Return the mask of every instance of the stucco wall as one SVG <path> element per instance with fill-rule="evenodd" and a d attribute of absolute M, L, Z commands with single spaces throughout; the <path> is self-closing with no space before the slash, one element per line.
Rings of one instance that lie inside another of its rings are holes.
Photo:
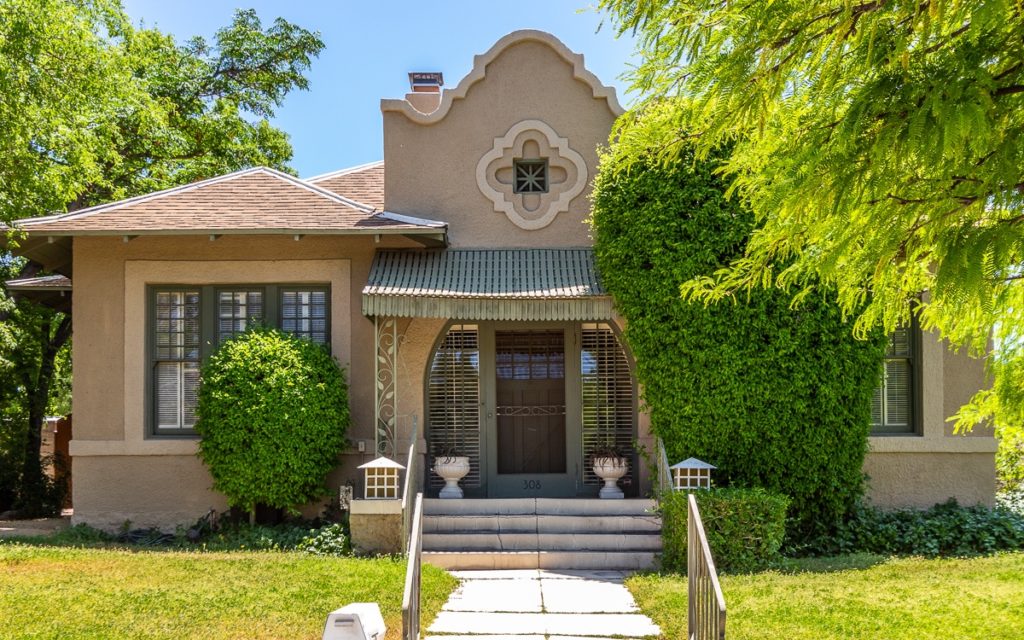
<path fill-rule="evenodd" d="M 966 435 L 953 435 L 953 422 L 947 420 L 977 391 L 987 384 L 983 361 L 970 357 L 965 351 L 953 352 L 931 332 L 921 336 L 921 372 L 920 433 L 913 435 L 888 435 L 869 438 L 870 451 L 866 458 L 864 469 L 869 478 L 867 496 L 873 504 L 883 507 L 927 507 L 954 497 L 962 504 L 992 504 L 995 490 L 995 472 L 994 455 L 997 445 L 990 428 L 980 426 Z"/>
<path fill-rule="evenodd" d="M 197 440 L 148 437 L 144 422 L 146 284 L 330 283 L 332 293 L 332 352 L 347 370 L 353 422 L 348 439 L 365 443 L 366 453 L 348 452 L 331 478 L 331 486 L 359 479 L 355 467 L 372 458 L 374 433 L 373 322 L 361 315 L 361 294 L 376 247 L 411 245 L 399 238 L 375 243 L 373 238 L 305 237 L 297 241 L 289 237 L 229 236 L 217 238 L 169 237 L 138 237 L 126 243 L 120 238 L 77 238 L 75 242 L 74 361 L 73 406 L 76 428 L 70 451 L 75 460 L 74 521 L 115 528 L 128 518 L 141 526 L 172 526 L 196 519 L 210 508 L 222 508 L 224 499 L 210 492 L 211 478 L 195 456 Z"/>
<path fill-rule="evenodd" d="M 476 81 L 474 72 L 456 88 L 469 87 L 463 99 L 443 100 L 438 113 L 445 112 L 439 120 L 412 119 L 392 101 L 383 101 L 386 210 L 450 222 L 450 244 L 457 247 L 507 246 L 514 247 L 586 246 L 592 243 L 585 220 L 589 213 L 589 184 L 596 172 L 598 146 L 606 143 L 615 115 L 612 105 L 606 97 L 595 96 L 594 84 L 578 78 L 575 66 L 558 51 L 565 46 L 537 40 L 524 40 L 508 46 L 492 58 L 488 54 L 476 62 L 487 73 Z M 512 126 L 530 118 L 544 122 L 583 158 L 587 168 L 586 188 L 570 202 L 569 209 L 544 228 L 530 231 L 515 225 L 480 191 L 476 175 L 478 162 Z"/>

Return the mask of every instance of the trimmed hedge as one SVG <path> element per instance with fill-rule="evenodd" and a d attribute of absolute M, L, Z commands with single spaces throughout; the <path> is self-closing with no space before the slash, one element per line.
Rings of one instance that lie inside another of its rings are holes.
<path fill-rule="evenodd" d="M 857 503 L 863 492 L 863 460 L 867 449 L 872 395 L 879 381 L 886 339 L 879 331 L 866 341 L 853 338 L 851 325 L 824 291 L 808 296 L 794 309 L 792 292 L 759 289 L 739 294 L 736 301 L 707 306 L 682 300 L 679 285 L 695 277 L 709 275 L 741 255 L 756 221 L 742 204 L 725 196 L 725 187 L 715 172 L 717 158 L 699 162 L 691 152 L 670 166 L 648 160 L 629 162 L 610 153 L 604 154 L 592 197 L 597 266 L 626 323 L 625 337 L 635 356 L 653 431 L 663 439 L 672 462 L 694 456 L 716 465 L 715 480 L 721 486 L 759 486 L 791 497 L 790 539 L 807 540 L 828 534 Z"/>
<path fill-rule="evenodd" d="M 347 387 L 342 370 L 326 348 L 275 329 L 254 328 L 222 344 L 202 369 L 198 402 L 196 431 L 202 436 L 198 452 L 214 478 L 214 489 L 226 495 L 229 504 L 253 512 L 257 503 L 293 511 L 299 506 L 327 494 L 324 478 L 337 463 L 337 457 L 344 447 L 349 418 Z"/>
<path fill-rule="evenodd" d="M 830 539 L 821 539 L 815 546 L 805 549 L 793 549 L 795 553 L 826 555 L 866 552 L 885 555 L 964 556 L 993 553 L 999 551 L 1024 549 L 1024 516 L 1004 507 L 989 508 L 981 505 L 962 507 L 952 499 L 925 510 L 909 509 L 887 511 L 867 506 L 859 506 Z"/>
<path fill-rule="evenodd" d="M 766 566 L 778 559 L 785 533 L 786 515 L 789 499 L 784 496 L 761 489 L 726 488 L 698 491 L 694 492 L 716 568 L 721 571 L 752 571 Z M 685 574 L 687 567 L 687 493 L 682 491 L 669 491 L 662 494 L 659 500 L 659 510 L 662 520 L 662 569 Z"/>

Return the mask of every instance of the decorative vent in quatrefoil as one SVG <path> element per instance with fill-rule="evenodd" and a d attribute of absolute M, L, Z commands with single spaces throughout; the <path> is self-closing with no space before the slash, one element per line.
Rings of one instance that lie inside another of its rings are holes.
<path fill-rule="evenodd" d="M 584 190 L 588 177 L 587 167 L 581 155 L 569 147 L 568 140 L 559 136 L 550 126 L 539 120 L 525 120 L 512 126 L 504 136 L 495 139 L 492 148 L 478 162 L 476 173 L 478 186 L 483 195 L 493 202 L 494 210 L 505 214 L 512 223 L 525 230 L 536 230 L 548 226 L 558 214 L 568 210 L 570 202 Z"/>

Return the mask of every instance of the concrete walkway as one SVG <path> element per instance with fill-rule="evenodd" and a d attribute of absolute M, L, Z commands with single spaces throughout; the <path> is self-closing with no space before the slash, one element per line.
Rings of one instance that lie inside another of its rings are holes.
<path fill-rule="evenodd" d="M 659 627 L 639 611 L 630 593 L 622 583 L 627 573 L 615 571 L 505 570 L 501 571 L 456 571 L 450 572 L 462 581 L 427 631 L 427 640 L 496 640 L 500 638 L 519 640 L 583 640 L 591 638 L 641 638 L 661 635 Z"/>
<path fill-rule="evenodd" d="M 0 520 L 0 538 L 10 538 L 48 536 L 70 525 L 70 516 L 66 517 L 33 519 L 25 520 Z"/>

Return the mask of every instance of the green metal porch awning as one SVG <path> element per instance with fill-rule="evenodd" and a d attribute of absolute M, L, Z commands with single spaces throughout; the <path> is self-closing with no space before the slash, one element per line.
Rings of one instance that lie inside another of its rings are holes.
<path fill-rule="evenodd" d="M 374 259 L 368 281 L 363 290 L 363 314 L 370 317 L 434 317 L 473 320 L 562 321 L 589 321 L 606 320 L 613 317 L 612 300 L 598 280 L 592 248 L 570 248 L 566 249 L 455 249 L 433 250 L 379 250 Z"/>

